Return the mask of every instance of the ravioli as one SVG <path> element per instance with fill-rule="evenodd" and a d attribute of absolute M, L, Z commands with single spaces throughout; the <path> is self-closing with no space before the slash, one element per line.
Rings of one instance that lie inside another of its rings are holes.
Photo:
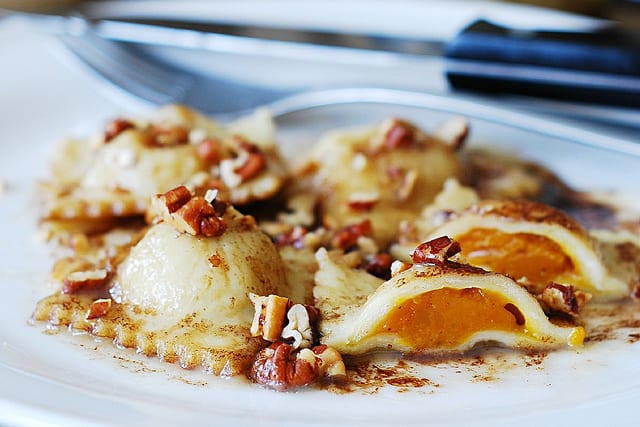
<path fill-rule="evenodd" d="M 223 376 L 246 375 L 255 383 L 281 391 L 342 379 L 351 374 L 341 356 L 386 351 L 389 357 L 460 354 L 484 345 L 529 351 L 582 346 L 593 312 L 580 310 L 593 296 L 600 301 L 615 301 L 632 296 L 640 299 L 640 229 L 637 211 L 628 218 L 612 216 L 601 229 L 541 202 L 556 203 L 578 217 L 594 204 L 570 205 L 581 196 L 543 167 L 500 154 L 464 148 L 468 124 L 457 117 L 428 134 L 408 121 L 394 118 L 360 129 L 338 129 L 323 135 L 296 170 L 285 164 L 276 146 L 274 122 L 264 110 L 225 126 L 184 106 L 166 106 L 141 119 L 116 119 L 94 138 L 68 142 L 55 155 L 52 180 L 41 185 L 42 224 L 61 249 L 51 275 L 55 293 L 38 302 L 32 318 L 47 323 L 48 330 L 68 328 L 186 368 L 203 367 L 206 372 Z"/>
<path fill-rule="evenodd" d="M 178 185 L 186 184 L 201 195 L 213 187 L 219 191 L 219 196 L 239 205 L 269 198 L 279 191 L 285 180 L 287 174 L 274 141 L 275 137 L 270 115 L 262 112 L 226 127 L 195 111 L 183 106 L 173 105 L 160 109 L 145 119 L 117 119 L 110 123 L 104 133 L 89 140 L 71 140 L 62 145 L 52 167 L 55 179 L 41 185 L 43 224 L 55 234 L 57 230 L 67 229 L 90 232 L 98 232 L 110 227 L 115 219 L 144 215 L 148 199 L 155 194 L 164 192 Z"/>
<path fill-rule="evenodd" d="M 461 142 L 444 141 L 424 133 L 411 123 L 396 119 L 390 119 L 376 126 L 360 129 L 332 131 L 320 138 L 307 157 L 302 176 L 308 182 L 304 190 L 319 195 L 324 223 L 330 228 L 339 228 L 369 220 L 372 224 L 373 236 L 382 246 L 391 241 L 400 222 L 416 217 L 424 205 L 430 202 L 440 190 L 444 181 L 450 177 L 460 177 L 462 173 L 461 164 L 456 154 Z"/>
<path fill-rule="evenodd" d="M 257 227 L 252 217 L 246 216 L 229 207 L 221 218 L 226 225 L 223 233 L 215 237 L 196 236 L 179 231 L 165 221 L 151 227 L 115 270 L 108 286 L 108 295 L 98 295 L 90 289 L 72 294 L 59 293 L 40 301 L 33 317 L 57 326 L 69 325 L 73 329 L 85 330 L 95 336 L 110 338 L 119 346 L 134 348 L 146 355 L 153 355 L 170 362 L 176 362 L 187 368 L 202 365 L 207 371 L 224 375 L 236 375 L 243 372 L 248 362 L 263 345 L 262 340 L 252 337 L 249 331 L 253 316 L 253 306 L 248 297 L 249 293 L 289 295 L 290 290 L 286 280 L 284 264 L 272 243 Z M 96 301 L 96 295 L 112 299 L 111 307 L 103 314 L 93 319 L 87 319 L 87 310 L 90 304 Z"/>
<path fill-rule="evenodd" d="M 580 290 L 593 294 L 594 298 L 605 300 L 624 298 L 630 293 L 629 284 L 610 274 L 588 233 L 575 221 L 564 213 L 545 204 L 524 200 L 504 200 L 500 201 L 482 201 L 455 215 L 431 232 L 425 239 L 446 235 L 458 241 L 462 249 L 461 254 L 469 264 L 507 275 L 525 285 L 535 293 L 539 293 L 551 282 L 571 285 Z"/>
<path fill-rule="evenodd" d="M 373 351 L 384 350 L 421 355 L 459 353 L 466 351 L 481 343 L 497 343 L 509 347 L 529 349 L 541 349 L 567 346 L 574 347 L 582 344 L 586 332 L 579 326 L 558 326 L 550 322 L 536 299 L 509 277 L 446 260 L 442 262 L 413 264 L 398 272 L 388 281 L 381 284 L 363 300 L 363 295 L 344 300 L 344 294 L 351 284 L 337 275 L 331 280 L 317 276 L 316 296 L 324 296 L 318 306 L 324 319 L 320 324 L 322 343 L 332 347 L 344 354 L 358 355 Z M 320 269 L 318 276 L 325 270 L 345 270 L 328 258 L 325 253 L 319 252 Z"/>

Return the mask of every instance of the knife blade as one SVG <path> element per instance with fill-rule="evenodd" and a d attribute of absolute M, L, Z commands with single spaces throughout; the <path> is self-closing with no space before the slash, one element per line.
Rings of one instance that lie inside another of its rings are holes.
<path fill-rule="evenodd" d="M 625 33 L 605 21 L 512 5 L 507 7 L 490 2 L 404 2 L 391 5 L 387 2 L 304 2 L 284 0 L 254 1 L 248 0 L 241 3 L 223 1 L 213 4 L 204 2 L 110 1 L 84 3 L 77 16 L 56 16 L 40 17 L 40 26 L 54 32 L 80 36 L 88 30 L 106 39 L 117 41 L 281 58 L 324 60 L 341 63 L 376 64 L 392 62 L 398 55 L 415 60 L 429 56 L 440 56 L 446 59 L 446 75 L 453 88 L 496 93 L 512 93 L 562 99 L 640 107 L 640 43 L 636 34 Z M 417 25 L 419 20 L 427 19 L 432 25 Z M 372 14 L 386 16 L 386 20 L 372 19 Z"/>

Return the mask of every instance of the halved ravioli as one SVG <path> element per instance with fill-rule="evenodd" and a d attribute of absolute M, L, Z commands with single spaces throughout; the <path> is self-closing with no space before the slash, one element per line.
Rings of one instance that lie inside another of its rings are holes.
<path fill-rule="evenodd" d="M 33 317 L 57 326 L 68 325 L 73 329 L 85 330 L 96 336 L 113 339 L 116 344 L 190 368 L 201 365 L 207 370 L 217 374 L 234 375 L 242 373 L 253 356 L 264 345 L 261 339 L 251 337 L 250 330 L 254 310 L 247 294 L 276 295 L 290 296 L 283 263 L 276 249 L 268 237 L 258 229 L 253 218 L 242 215 L 232 208 L 228 208 L 223 216 L 226 228 L 221 235 L 213 237 L 196 236 L 180 232 L 166 222 L 153 225 L 118 266 L 108 289 L 112 302 L 109 309 L 94 318 L 87 316 L 88 305 L 95 301 L 95 294 L 80 290 L 73 294 L 59 293 L 40 301 Z"/>
<path fill-rule="evenodd" d="M 438 264 L 415 264 L 382 284 L 361 303 L 337 298 L 332 307 L 328 302 L 331 298 L 325 298 L 325 305 L 318 305 L 323 319 L 320 323 L 322 343 L 335 348 L 343 354 L 357 355 L 376 350 L 390 350 L 413 354 L 463 353 L 480 343 L 497 343 L 512 348 L 537 349 L 581 345 L 586 334 L 581 326 L 559 326 L 550 322 L 536 299 L 510 278 L 466 265 L 446 261 Z M 328 294 L 336 283 L 321 278 L 317 283 L 315 292 Z M 325 268 L 334 269 L 338 266 L 319 252 L 320 272 Z M 347 290 L 349 283 L 342 283 Z"/>
<path fill-rule="evenodd" d="M 576 222 L 563 212 L 544 204 L 523 200 L 505 200 L 501 201 L 482 201 L 454 216 L 426 236 L 426 240 L 445 235 L 457 241 L 462 249 L 461 254 L 469 264 L 510 276 L 533 292 L 538 294 L 551 282 L 572 285 L 578 289 L 592 294 L 596 298 L 601 300 L 623 298 L 629 295 L 629 284 L 610 274 L 587 232 Z"/>

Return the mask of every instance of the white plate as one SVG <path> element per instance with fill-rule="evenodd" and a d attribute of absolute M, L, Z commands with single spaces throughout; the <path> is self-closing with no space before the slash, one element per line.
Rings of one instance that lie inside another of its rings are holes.
<path fill-rule="evenodd" d="M 41 325 L 30 325 L 28 321 L 36 300 L 48 293 L 44 282 L 51 263 L 45 247 L 37 241 L 34 182 L 45 175 L 46 161 L 55 140 L 68 134 L 86 134 L 111 117 L 141 108 L 98 90 L 95 82 L 82 73 L 63 67 L 48 40 L 5 29 L 0 33 L 8 43 L 0 43 L 0 55 L 12 84 L 0 87 L 2 111 L 0 173 L 8 188 L 0 196 L 0 234 L 3 240 L 0 249 L 0 423 L 11 425 L 115 426 L 232 424 L 238 426 L 273 425 L 479 425 L 510 424 L 633 425 L 636 418 L 635 404 L 640 398 L 640 345 L 610 341 L 576 351 L 560 351 L 541 358 L 522 356 L 512 358 L 488 351 L 486 364 L 453 362 L 420 366 L 420 375 L 432 381 L 423 387 L 405 389 L 388 385 L 377 392 L 338 394 L 314 390 L 279 394 L 240 382 L 213 378 L 198 371 L 187 372 L 84 337 L 65 334 L 47 335 Z M 473 120 L 474 140 L 499 145 L 551 166 L 573 184 L 586 188 L 634 190 L 640 179 L 640 153 L 624 155 L 567 141 L 566 135 L 575 135 L 575 131 L 533 120 L 525 130 L 480 120 Z M 392 114 L 414 119 L 428 128 L 450 114 L 437 109 L 457 111 L 469 108 L 469 104 L 434 97 L 433 108 L 354 105 L 321 108 L 287 116 L 281 120 L 282 136 L 287 151 L 298 152 L 315 134 L 331 127 L 371 122 Z M 494 115 L 494 110 L 475 107 L 478 116 Z M 564 134 L 542 136 L 546 129 Z M 501 119 L 519 118 L 505 113 Z"/>

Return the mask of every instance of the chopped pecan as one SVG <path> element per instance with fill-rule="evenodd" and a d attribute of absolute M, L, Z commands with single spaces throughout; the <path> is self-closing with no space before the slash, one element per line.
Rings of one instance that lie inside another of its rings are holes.
<path fill-rule="evenodd" d="M 192 194 L 188 188 L 184 186 L 179 186 L 160 195 L 155 197 L 152 201 L 152 203 L 157 203 L 162 207 L 166 207 L 169 213 L 173 213 L 186 204 L 192 198 Z"/>
<path fill-rule="evenodd" d="M 195 236 L 201 234 L 201 228 L 205 219 L 211 217 L 215 217 L 216 212 L 212 205 L 203 198 L 201 197 L 192 197 L 187 203 L 182 206 L 171 215 L 174 220 L 173 225 L 180 231 L 186 232 Z"/>
<path fill-rule="evenodd" d="M 252 336 L 260 336 L 268 341 L 274 341 L 278 340 L 282 332 L 285 319 L 288 310 L 291 304 L 288 298 L 275 295 L 261 296 L 251 293 L 250 292 L 249 297 L 254 306 L 254 316 L 250 331 Z"/>
<path fill-rule="evenodd" d="M 234 173 L 238 175 L 242 180 L 243 182 L 251 179 L 259 174 L 263 170 L 266 165 L 266 158 L 264 154 L 260 152 L 251 152 L 248 156 L 244 164 L 234 169 Z"/>
<path fill-rule="evenodd" d="M 105 269 L 98 268 L 90 270 L 73 272 L 67 275 L 63 282 L 62 291 L 64 293 L 74 293 L 80 290 L 93 289 L 103 286 L 106 284 L 109 278 L 109 272 Z"/>
<path fill-rule="evenodd" d="M 331 240 L 331 245 L 335 248 L 345 250 L 353 249 L 357 245 L 359 237 L 372 235 L 372 228 L 370 220 L 367 219 L 357 224 L 350 225 L 338 230 Z"/>
<path fill-rule="evenodd" d="M 200 159 L 207 164 L 214 164 L 218 163 L 221 159 L 222 155 L 221 144 L 220 140 L 213 138 L 206 138 L 197 144 L 196 148 L 196 152 Z"/>
<path fill-rule="evenodd" d="M 393 119 L 387 124 L 388 128 L 384 136 L 384 147 L 388 149 L 393 149 L 403 147 L 408 147 L 414 144 L 416 137 L 416 128 L 408 122 L 397 119 Z"/>
<path fill-rule="evenodd" d="M 226 186 L 233 188 L 237 187 L 244 182 L 253 178 L 259 174 L 266 167 L 266 156 L 257 146 L 241 140 L 240 145 L 240 150 L 237 157 L 226 159 L 220 162 L 220 176 Z"/>
<path fill-rule="evenodd" d="M 279 247 L 288 246 L 292 246 L 296 248 L 300 248 L 304 247 L 304 237 L 308 232 L 307 228 L 300 226 L 296 226 L 291 229 L 285 232 L 278 234 L 275 238 L 275 244 Z"/>
<path fill-rule="evenodd" d="M 315 307 L 299 304 L 295 304 L 288 309 L 287 314 L 287 322 L 282 331 L 280 336 L 285 340 L 293 340 L 292 345 L 294 349 L 305 348 L 311 347 L 317 339 L 317 332 L 316 332 L 318 317 L 318 313 Z"/>
<path fill-rule="evenodd" d="M 312 348 L 311 350 L 319 361 L 318 365 L 318 375 L 333 378 L 338 377 L 346 377 L 346 368 L 341 355 L 338 351 L 331 347 L 324 345 L 320 345 Z"/>
<path fill-rule="evenodd" d="M 434 136 L 452 148 L 456 150 L 461 148 L 469 133 L 469 123 L 467 119 L 458 115 L 457 117 L 452 117 L 440 125 L 434 132 Z"/>
<path fill-rule="evenodd" d="M 194 236 L 202 235 L 206 237 L 214 237 L 223 234 L 226 229 L 226 224 L 224 220 L 221 216 L 224 213 L 219 212 L 222 208 L 226 209 L 226 204 L 217 203 L 215 198 L 210 201 L 202 197 L 193 197 L 190 191 L 185 186 L 181 186 L 160 195 L 156 195 L 152 200 L 148 216 L 159 217 L 171 224 L 180 232 L 185 232 Z M 215 197 L 216 193 L 211 197 Z"/>
<path fill-rule="evenodd" d="M 131 129 L 135 127 L 133 123 L 125 119 L 121 118 L 117 118 L 108 124 L 105 130 L 104 135 L 104 141 L 109 142 L 120 134 L 126 130 Z"/>
<path fill-rule="evenodd" d="M 396 192 L 396 199 L 401 202 L 408 200 L 412 193 L 416 185 L 419 175 L 417 171 L 412 169 L 407 172 L 404 176 L 401 183 Z"/>
<path fill-rule="evenodd" d="M 99 318 L 105 316 L 111 308 L 112 301 L 109 297 L 104 299 L 98 299 L 92 302 L 89 308 L 85 318 L 88 320 Z"/>
<path fill-rule="evenodd" d="M 416 264 L 440 264 L 444 262 L 461 251 L 460 245 L 457 242 L 446 236 L 443 236 L 421 244 L 411 253 L 413 262 Z"/>
<path fill-rule="evenodd" d="M 159 125 L 151 125 L 147 130 L 148 139 L 147 142 L 150 146 L 163 147 L 168 147 L 185 144 L 189 143 L 189 131 L 186 127 L 177 125 L 175 126 L 166 127 Z"/>
<path fill-rule="evenodd" d="M 387 280 L 391 277 L 391 267 L 393 260 L 391 256 L 387 253 L 378 253 L 368 258 L 366 263 L 364 266 L 365 271 L 377 277 Z"/>
<path fill-rule="evenodd" d="M 358 192 L 352 193 L 349 197 L 347 204 L 349 208 L 354 211 L 363 212 L 369 211 L 380 201 L 380 197 L 379 193 L 374 191 L 375 192 Z"/>
<path fill-rule="evenodd" d="M 592 295 L 575 289 L 572 285 L 564 285 L 552 282 L 546 286 L 539 297 L 542 302 L 551 312 L 562 313 L 572 316 L 577 316 L 581 310 L 590 300 Z"/>
<path fill-rule="evenodd" d="M 316 371 L 315 365 L 304 359 L 293 356 L 293 347 L 290 345 L 281 341 L 276 341 L 266 348 L 260 351 L 257 356 L 248 373 L 248 377 L 253 381 L 266 387 L 281 391 L 285 391 L 291 388 L 296 388 L 306 386 L 314 382 L 318 375 Z"/>
<path fill-rule="evenodd" d="M 211 216 L 206 216 L 200 219 L 200 228 L 199 233 L 206 237 L 214 237 L 222 235 L 226 229 L 226 224 L 223 219 L 215 215 Z"/>
<path fill-rule="evenodd" d="M 411 268 L 412 264 L 406 263 L 402 261 L 398 260 L 397 260 L 392 263 L 390 268 L 391 272 L 391 277 L 393 277 L 398 274 Z"/>

